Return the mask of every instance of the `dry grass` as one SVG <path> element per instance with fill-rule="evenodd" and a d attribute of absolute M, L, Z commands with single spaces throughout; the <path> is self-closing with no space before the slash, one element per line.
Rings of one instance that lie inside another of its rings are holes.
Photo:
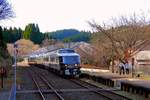
<path fill-rule="evenodd" d="M 36 51 L 39 47 L 39 45 L 35 45 L 32 41 L 23 39 L 17 41 L 18 47 L 18 52 L 19 50 L 18 55 L 20 56 L 28 54 L 34 51 L 35 49 Z M 7 48 L 10 54 L 13 55 L 14 51 L 13 46 L 13 44 L 7 44 Z"/>

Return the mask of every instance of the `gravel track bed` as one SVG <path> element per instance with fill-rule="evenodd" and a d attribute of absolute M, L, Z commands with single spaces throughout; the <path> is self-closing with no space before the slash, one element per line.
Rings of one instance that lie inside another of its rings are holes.
<path fill-rule="evenodd" d="M 37 73 L 44 75 L 51 84 L 53 84 L 53 87 L 56 89 L 85 89 L 85 88 L 76 84 L 72 82 L 68 79 L 65 79 L 52 73 L 48 71 L 43 69 L 37 68 L 34 67 L 33 69 L 37 71 Z M 61 94 L 65 99 L 66 100 L 108 100 L 108 99 L 104 97 L 99 95 L 92 92 L 68 92 L 70 93 L 66 92 L 68 93 L 61 93 Z"/>
<path fill-rule="evenodd" d="M 75 79 L 71 81 L 74 82 L 78 84 L 82 85 L 87 88 L 92 89 L 98 89 L 98 88 L 103 90 L 97 92 L 98 93 L 102 94 L 103 95 L 112 99 L 113 100 L 132 100 L 128 98 L 115 93 L 111 91 L 104 90 L 103 89 L 89 83 L 83 81 L 81 80 Z"/>
<path fill-rule="evenodd" d="M 33 79 L 34 77 L 34 79 L 37 83 L 41 91 L 44 90 L 45 90 L 52 89 L 48 87 L 48 86 L 42 79 L 39 75 L 40 74 L 36 73 L 33 69 L 32 71 L 29 69 L 30 74 Z M 59 100 L 57 96 L 53 93 L 46 93 L 48 94 L 45 93 L 43 94 L 45 99 L 48 100 Z"/>
<path fill-rule="evenodd" d="M 18 76 L 21 77 L 21 82 L 18 84 L 16 84 L 20 87 L 16 90 L 20 91 L 29 90 L 37 90 L 37 88 L 33 80 L 32 79 L 31 75 L 30 75 L 28 70 L 33 70 L 40 75 L 44 76 L 53 87 L 58 90 L 61 89 L 65 90 L 70 89 L 85 89 L 85 88 L 71 81 L 72 80 L 76 80 L 72 78 L 63 78 L 47 70 L 36 67 L 29 67 L 27 68 L 18 68 L 17 70 L 19 74 Z M 85 91 L 75 91 L 73 92 L 59 92 L 60 95 L 66 100 L 108 100 L 108 98 L 104 97 L 93 92 Z M 37 93 L 19 94 L 18 92 L 17 96 L 17 100 L 41 100 L 41 98 L 39 94 Z M 34 73 L 32 73 L 33 75 L 40 85 L 40 87 L 44 90 L 45 90 L 49 89 L 43 81 L 39 77 L 39 76 Z M 46 99 L 47 100 L 58 100 L 58 99 L 54 93 L 45 93 L 44 96 Z M 96 89 L 96 87 L 90 85 L 83 82 L 83 84 L 89 87 L 89 88 Z M 108 94 L 106 93 L 107 96 L 113 96 L 112 94 Z M 124 99 L 118 99 L 121 100 L 126 100 Z M 115 100 L 114 98 L 113 100 Z"/>
<path fill-rule="evenodd" d="M 33 81 L 32 80 L 31 76 L 29 75 L 28 70 L 30 68 L 17 68 L 17 77 L 20 77 L 21 81 L 22 82 L 18 83 L 17 84 L 18 87 L 20 84 L 20 89 L 18 88 L 17 90 L 32 90 L 36 89 L 36 86 L 35 86 Z"/>
<path fill-rule="evenodd" d="M 18 75 L 21 79 L 21 82 L 17 85 L 21 88 L 16 90 L 18 91 L 31 90 L 36 90 L 37 89 L 34 82 L 33 81 L 28 70 L 31 68 L 17 68 L 17 72 L 20 74 Z M 41 98 L 39 94 L 31 93 L 27 93 L 29 94 L 17 94 L 17 100 L 42 100 L 39 98 Z M 45 96 L 46 100 L 57 100 L 56 96 L 53 94 L 50 95 L 48 94 L 43 95 Z M 42 87 L 42 89 L 48 89 L 43 82 L 39 81 L 40 87 Z"/>
<path fill-rule="evenodd" d="M 32 80 L 30 74 L 29 76 L 28 69 L 30 68 L 17 68 L 17 78 L 18 76 L 21 80 L 21 82 L 17 83 L 17 87 L 20 87 L 16 89 L 18 90 L 16 91 L 28 90 L 32 90 L 36 89 L 36 88 L 33 81 Z M 20 100 L 41 100 L 38 98 L 40 98 L 38 94 L 17 94 L 17 98 L 15 99 Z"/>

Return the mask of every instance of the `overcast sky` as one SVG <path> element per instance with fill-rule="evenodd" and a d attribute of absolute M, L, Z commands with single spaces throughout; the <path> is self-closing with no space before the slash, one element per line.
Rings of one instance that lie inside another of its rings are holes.
<path fill-rule="evenodd" d="M 81 30 L 89 30 L 91 29 L 89 25 L 88 26 L 87 21 L 94 20 L 99 22 L 108 21 L 110 18 L 115 17 L 122 15 L 128 15 L 133 13 L 134 12 L 139 12 L 140 10 L 144 11 L 148 11 L 150 7 L 150 0 L 7 0 L 10 1 L 16 14 L 16 18 L 14 18 L 8 21 L 4 21 L 0 22 L 1 25 L 9 27 L 9 26 L 13 26 L 20 27 L 23 29 L 28 23 L 38 23 L 39 27 L 42 32 L 59 30 L 60 29 L 66 29 L 73 28 Z"/>

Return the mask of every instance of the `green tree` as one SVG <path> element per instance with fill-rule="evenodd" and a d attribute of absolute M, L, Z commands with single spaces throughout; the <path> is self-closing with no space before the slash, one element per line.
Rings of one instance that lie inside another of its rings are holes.
<path fill-rule="evenodd" d="M 23 33 L 23 38 L 26 39 L 30 39 L 30 35 L 32 30 L 31 28 L 32 24 L 28 24 L 25 28 L 24 32 Z"/>
<path fill-rule="evenodd" d="M 63 42 L 68 43 L 72 41 L 71 38 L 65 38 L 63 41 Z"/>
<path fill-rule="evenodd" d="M 29 24 L 27 25 L 23 34 L 24 39 L 27 39 L 32 41 L 36 44 L 40 44 L 42 41 L 44 36 L 40 31 L 38 24 L 35 24 L 37 25 L 30 23 L 32 24 Z"/>
<path fill-rule="evenodd" d="M 58 30 L 54 32 L 46 32 L 44 35 L 45 40 L 46 38 L 50 39 L 54 39 L 60 41 L 64 41 L 65 40 L 66 42 L 66 39 L 70 39 L 71 41 L 69 42 L 77 42 L 82 41 L 89 42 L 91 37 L 91 32 L 81 31 L 79 31 L 75 29 L 65 29 L 61 30 Z"/>
<path fill-rule="evenodd" d="M 0 46 L 3 46 L 3 41 L 4 43 L 2 31 L 2 27 L 0 25 Z"/>
<path fill-rule="evenodd" d="M 0 20 L 3 20 L 8 19 L 14 17 L 14 11 L 13 13 L 11 5 L 6 1 L 8 0 L 0 0 Z M 9 54 L 6 48 L 6 45 L 4 41 L 5 41 L 3 34 L 3 31 L 1 27 L 0 28 L 0 66 L 4 64 L 1 63 L 7 63 L 7 65 L 11 62 L 7 62 L 7 59 L 9 59 Z"/>
<path fill-rule="evenodd" d="M 40 44 L 41 43 L 43 39 L 41 38 L 43 37 L 41 33 L 40 32 L 39 28 L 37 24 L 35 25 L 36 24 L 32 24 L 32 31 L 30 36 L 30 40 L 37 44 Z"/>
<path fill-rule="evenodd" d="M 3 32 L 2 31 L 3 35 L 3 40 L 7 43 L 13 43 L 22 38 L 22 30 L 19 28 L 18 30 L 15 26 L 14 28 L 10 27 L 9 29 L 5 28 L 2 30 Z"/>
<path fill-rule="evenodd" d="M 21 38 L 21 34 L 23 34 L 19 32 L 19 29 L 15 28 L 14 28 L 11 33 L 10 33 L 12 37 L 11 38 L 11 42 L 13 43 L 20 39 Z"/>
<path fill-rule="evenodd" d="M 13 13 L 12 8 L 11 5 L 6 1 L 8 0 L 0 0 L 0 20 L 8 19 L 14 17 L 14 11 Z M 0 43 L 1 45 L 0 46 L 2 46 L 4 42 L 2 41 L 4 41 L 3 36 L 2 29 L 0 26 Z"/>
<path fill-rule="evenodd" d="M 1 25 L 0 27 L 0 57 L 4 58 L 8 57 L 8 53 L 6 47 L 7 49 L 6 44 L 3 39 L 3 33 Z"/>

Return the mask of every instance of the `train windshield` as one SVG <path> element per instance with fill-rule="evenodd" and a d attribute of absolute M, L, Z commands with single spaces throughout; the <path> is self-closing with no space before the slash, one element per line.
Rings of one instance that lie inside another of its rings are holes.
<path fill-rule="evenodd" d="M 71 49 L 68 49 L 64 50 L 59 50 L 59 53 L 75 53 L 75 51 Z"/>
<path fill-rule="evenodd" d="M 78 56 L 63 56 L 63 63 L 66 64 L 80 64 L 80 57 Z"/>

